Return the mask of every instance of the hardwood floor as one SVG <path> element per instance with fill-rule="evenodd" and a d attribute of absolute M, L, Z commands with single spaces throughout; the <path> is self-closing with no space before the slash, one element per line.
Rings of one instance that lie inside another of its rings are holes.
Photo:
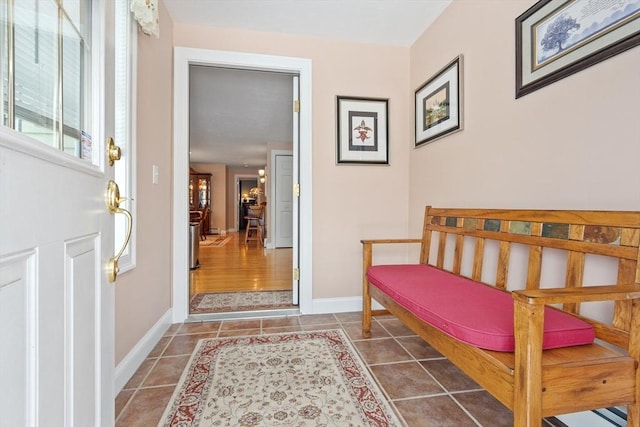
<path fill-rule="evenodd" d="M 222 247 L 200 246 L 199 251 L 200 268 L 190 271 L 190 299 L 195 293 L 214 292 L 261 291 L 292 290 L 292 248 L 265 249 L 255 241 L 251 241 L 245 246 L 244 239 L 244 232 L 227 234 L 232 238 Z M 215 239 L 221 236 L 209 235 L 207 239 Z"/>

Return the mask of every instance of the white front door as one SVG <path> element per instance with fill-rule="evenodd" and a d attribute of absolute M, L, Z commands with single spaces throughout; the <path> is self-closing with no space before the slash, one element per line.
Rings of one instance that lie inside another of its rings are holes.
<path fill-rule="evenodd" d="M 113 1 L 89 1 L 83 2 L 38 2 L 30 1 L 0 2 L 0 48 L 3 84 L 0 132 L 0 426 L 108 426 L 114 424 L 114 327 L 114 284 L 107 280 L 107 264 L 114 251 L 114 219 L 105 206 L 105 190 L 113 172 L 105 156 L 104 139 L 113 132 L 113 112 L 104 106 L 112 106 L 113 89 L 102 82 L 111 82 L 112 52 L 103 46 L 113 46 L 102 37 L 112 37 Z M 14 68 L 4 68 L 10 54 Z"/>

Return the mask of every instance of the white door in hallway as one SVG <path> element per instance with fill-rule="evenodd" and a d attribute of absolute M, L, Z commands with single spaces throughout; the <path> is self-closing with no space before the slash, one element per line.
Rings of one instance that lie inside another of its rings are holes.
<path fill-rule="evenodd" d="M 275 184 L 276 188 L 274 196 L 276 217 L 275 220 L 275 248 L 293 247 L 293 155 L 275 155 Z"/>
<path fill-rule="evenodd" d="M 102 39 L 113 36 L 113 0 L 87 0 L 70 2 L 36 2 L 30 1 L 0 2 L 0 79 L 10 83 L 1 92 L 0 113 L 0 342 L 0 426 L 108 426 L 114 424 L 113 355 L 114 285 L 108 281 L 106 265 L 114 252 L 114 219 L 105 206 L 106 184 L 114 174 L 105 157 L 104 138 L 113 132 L 113 103 L 113 88 L 101 82 L 112 82 L 113 51 L 103 48 L 114 44 Z M 12 52 L 12 69 L 5 67 Z"/>

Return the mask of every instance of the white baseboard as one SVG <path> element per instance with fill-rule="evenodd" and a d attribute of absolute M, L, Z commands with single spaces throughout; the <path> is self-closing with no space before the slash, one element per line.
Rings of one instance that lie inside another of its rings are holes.
<path fill-rule="evenodd" d="M 341 313 L 344 312 L 357 312 L 362 311 L 362 297 L 345 297 L 341 298 L 329 298 L 313 299 L 312 306 L 313 314 Z M 383 307 L 374 300 L 372 308 L 375 309 L 383 309 Z"/>
<path fill-rule="evenodd" d="M 164 335 L 171 324 L 172 310 L 170 309 L 162 316 L 130 351 L 115 368 L 115 378 L 114 391 L 116 396 L 120 392 Z"/>

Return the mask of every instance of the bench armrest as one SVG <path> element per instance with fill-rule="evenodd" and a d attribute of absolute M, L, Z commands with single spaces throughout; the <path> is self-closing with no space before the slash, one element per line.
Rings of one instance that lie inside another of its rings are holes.
<path fill-rule="evenodd" d="M 423 239 L 417 238 L 405 238 L 401 239 L 375 239 L 361 240 L 361 243 L 365 245 L 380 244 L 403 243 L 421 243 Z"/>
<path fill-rule="evenodd" d="M 590 286 L 570 288 L 556 288 L 525 290 L 517 290 L 512 292 L 513 298 L 519 302 L 535 305 L 543 305 L 561 303 L 574 303 L 613 300 L 628 300 L 640 298 L 640 285 L 631 284 L 629 285 L 616 285 Z"/>
<path fill-rule="evenodd" d="M 363 247 L 362 269 L 363 291 L 363 309 L 362 334 L 364 338 L 371 338 L 371 333 L 372 301 L 368 286 L 367 271 L 372 264 L 373 258 L 373 246 L 376 244 L 399 244 L 422 243 L 422 239 L 418 238 L 401 238 L 397 239 L 373 239 L 361 240 Z"/>
<path fill-rule="evenodd" d="M 414 238 L 402 238 L 400 239 L 377 239 L 361 240 L 363 247 L 363 273 L 366 273 L 368 267 L 372 265 L 373 244 L 379 244 L 416 243 L 422 243 L 422 239 Z"/>

